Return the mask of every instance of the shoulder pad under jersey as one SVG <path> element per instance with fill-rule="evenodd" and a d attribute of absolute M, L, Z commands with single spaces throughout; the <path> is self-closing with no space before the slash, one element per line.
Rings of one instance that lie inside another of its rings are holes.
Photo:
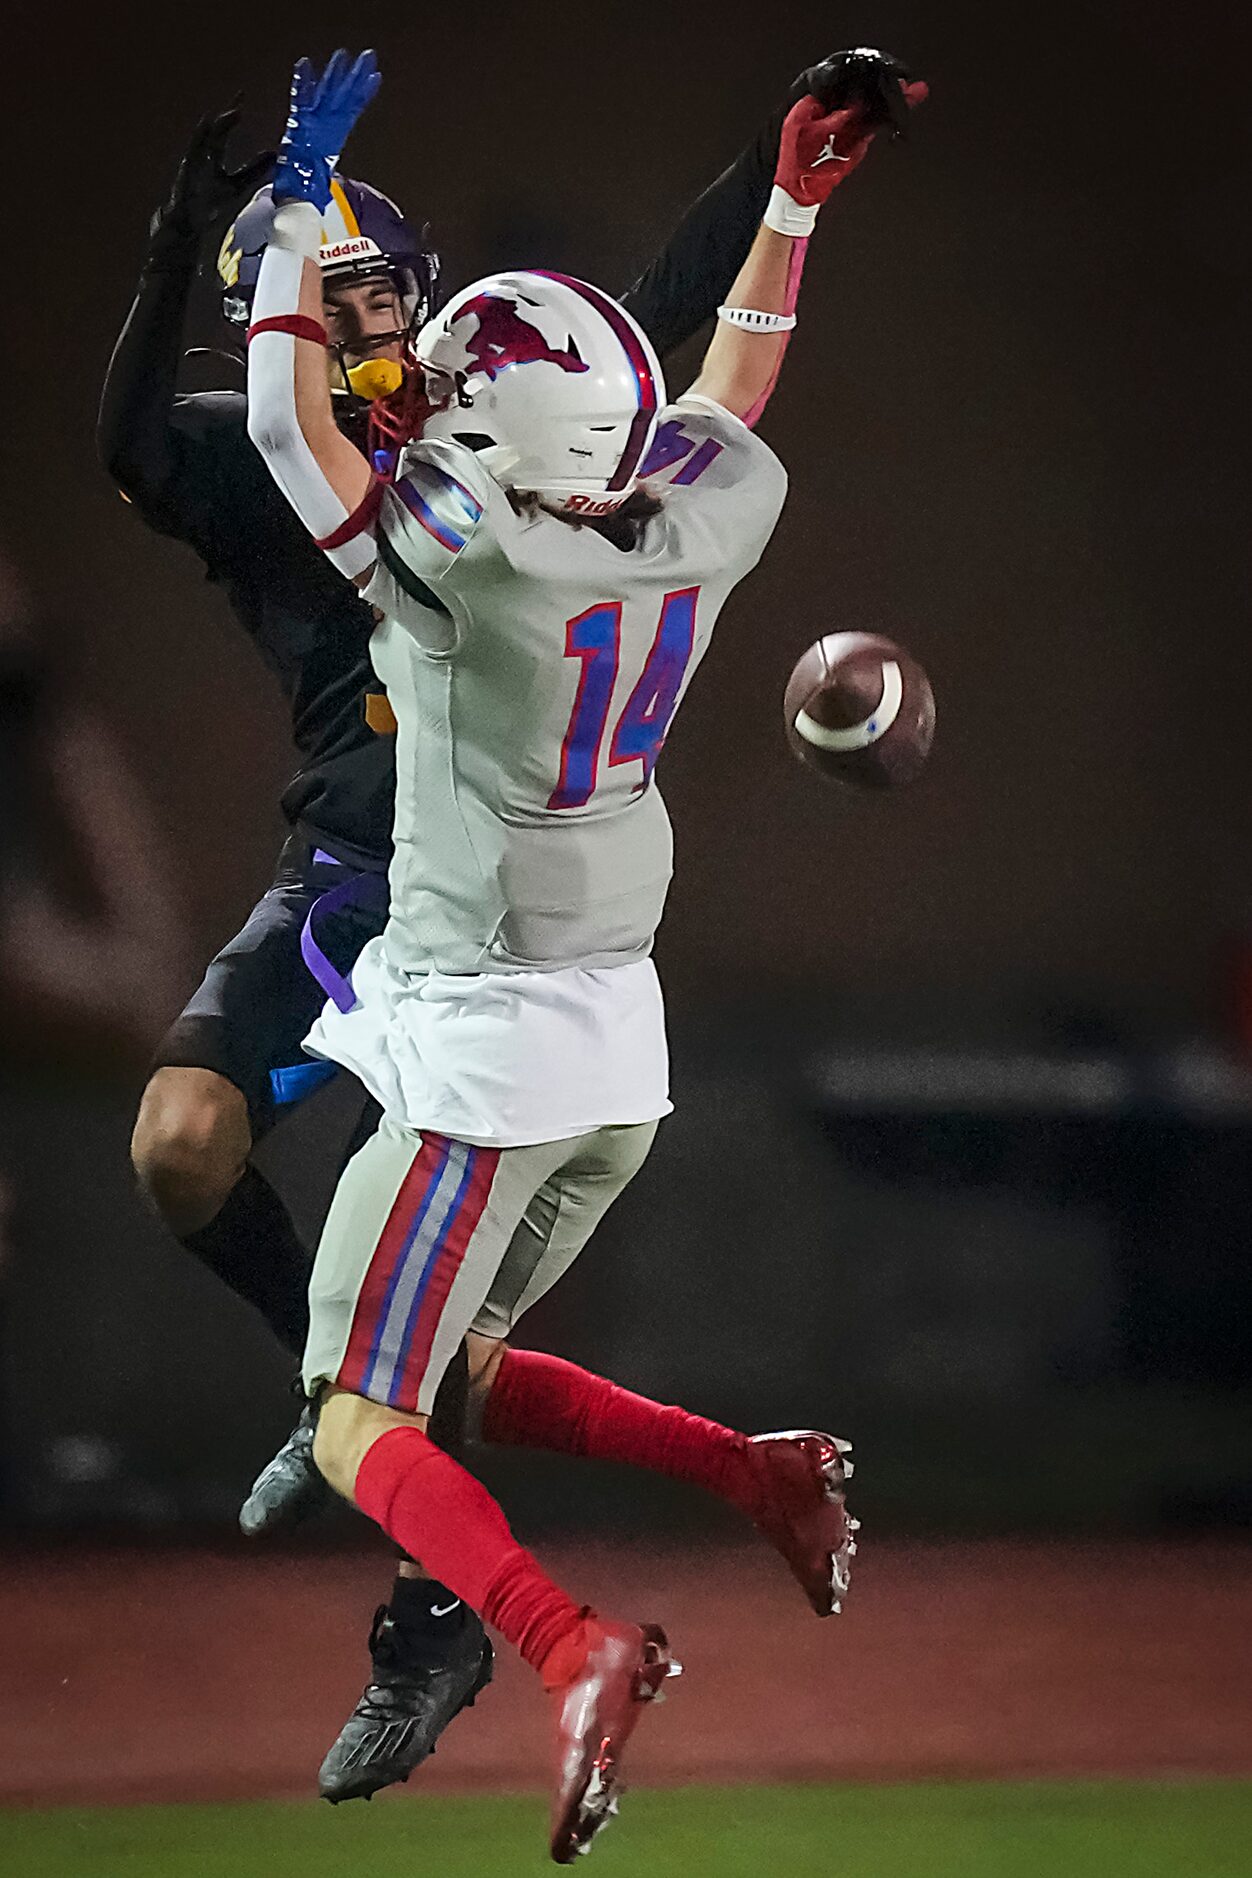
<path fill-rule="evenodd" d="M 406 461 L 393 486 L 396 494 L 410 514 L 435 542 L 453 554 L 459 553 L 465 546 L 482 516 L 484 504 L 459 476 L 423 456 L 414 456 Z"/>

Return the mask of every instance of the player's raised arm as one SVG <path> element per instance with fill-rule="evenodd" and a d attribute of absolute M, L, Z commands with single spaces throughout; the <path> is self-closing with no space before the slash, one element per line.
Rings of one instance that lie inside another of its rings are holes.
<path fill-rule="evenodd" d="M 863 160 L 877 132 L 892 120 L 859 101 L 830 110 L 810 94 L 794 105 L 784 121 L 774 184 L 758 233 L 724 304 L 718 308 L 718 321 L 692 394 L 710 398 L 750 424 L 756 423 L 774 387 L 795 319 L 799 288 L 808 243 L 820 210 L 832 192 Z M 920 103 L 928 93 L 924 83 L 901 84 L 901 96 L 908 107 Z"/>
<path fill-rule="evenodd" d="M 798 75 L 787 94 L 725 171 L 696 199 L 646 270 L 620 300 L 642 326 L 663 359 L 694 335 L 726 298 L 749 252 L 767 205 L 778 164 L 782 130 L 789 110 L 809 94 L 828 111 L 857 104 L 868 123 L 899 126 L 908 109 L 902 88 L 910 77 L 900 60 L 882 51 L 862 47 L 835 52 Z"/>
<path fill-rule="evenodd" d="M 203 239 L 225 212 L 250 194 L 272 168 L 275 152 L 265 150 L 234 170 L 226 166 L 226 145 L 240 113 L 233 109 L 201 121 L 182 160 L 167 201 L 154 216 L 138 290 L 108 367 L 98 419 L 98 447 L 106 471 L 152 524 L 177 532 L 197 520 L 203 505 L 204 471 L 198 476 L 187 460 L 192 444 L 173 422 L 184 320 Z"/>
<path fill-rule="evenodd" d="M 330 178 L 347 135 L 381 82 L 373 52 L 367 50 L 350 65 L 346 53 L 338 51 L 319 79 L 306 58 L 299 61 L 293 74 L 290 111 L 275 170 L 273 233 L 260 267 L 249 334 L 248 432 L 293 508 L 340 571 L 364 585 L 375 560 L 373 521 L 382 487 L 374 482 L 368 460 L 339 430 L 334 420 L 327 367 L 321 279 L 317 262 L 322 215 L 331 198 Z"/>

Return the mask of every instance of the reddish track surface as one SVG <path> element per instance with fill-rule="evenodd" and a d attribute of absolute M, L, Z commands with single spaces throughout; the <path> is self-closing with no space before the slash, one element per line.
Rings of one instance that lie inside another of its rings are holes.
<path fill-rule="evenodd" d="M 543 1548 L 560 1579 L 607 1611 L 664 1622 L 688 1672 L 631 1750 L 639 1782 L 1186 1773 L 1252 1776 L 1252 1550 L 1232 1543 L 1178 1547 L 866 1546 L 844 1618 L 814 1620 L 782 1567 L 759 1545 L 702 1555 Z M 364 1628 L 389 1576 L 384 1556 L 117 1550 L 0 1556 L 0 1802 L 40 1804 L 309 1794 L 321 1756 L 364 1681 Z M 543 1698 L 533 1677 L 503 1649 L 495 1683 L 419 1776 L 424 1789 L 525 1788 L 545 1784 L 548 1752 Z"/>

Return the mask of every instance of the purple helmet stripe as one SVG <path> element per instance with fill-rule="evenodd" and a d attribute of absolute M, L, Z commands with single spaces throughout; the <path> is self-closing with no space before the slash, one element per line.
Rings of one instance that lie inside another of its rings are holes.
<path fill-rule="evenodd" d="M 620 306 L 588 283 L 550 270 L 531 270 L 541 278 L 547 278 L 567 286 L 600 312 L 609 324 L 622 345 L 635 376 L 638 390 L 639 408 L 630 430 L 625 448 L 616 470 L 606 486 L 609 491 L 623 489 L 636 473 L 658 408 L 658 396 L 655 378 L 645 350 L 629 318 Z"/>

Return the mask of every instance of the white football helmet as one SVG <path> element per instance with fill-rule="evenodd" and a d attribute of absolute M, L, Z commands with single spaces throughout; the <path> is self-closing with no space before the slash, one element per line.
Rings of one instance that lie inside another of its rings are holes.
<path fill-rule="evenodd" d="M 632 316 L 599 289 L 565 275 L 520 271 L 487 276 L 456 295 L 418 332 L 416 351 L 435 410 L 422 427 L 422 437 L 458 441 L 479 450 L 485 467 L 503 484 L 537 493 L 559 511 L 590 516 L 610 514 L 631 495 L 666 397 L 661 366 L 651 344 Z"/>

